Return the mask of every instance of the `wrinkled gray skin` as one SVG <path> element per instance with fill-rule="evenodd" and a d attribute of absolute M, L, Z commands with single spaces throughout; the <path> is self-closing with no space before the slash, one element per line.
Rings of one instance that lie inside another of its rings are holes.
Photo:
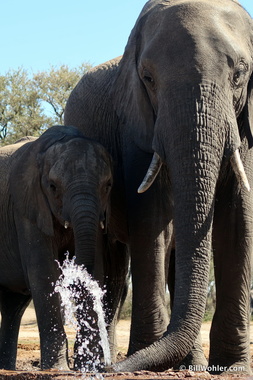
<path fill-rule="evenodd" d="M 209 365 L 234 366 L 241 364 L 246 372 L 250 373 L 249 356 L 249 306 L 250 258 L 252 250 L 252 189 L 249 193 L 236 178 L 229 159 L 238 147 L 251 188 L 252 188 L 252 125 L 252 87 L 253 23 L 249 15 L 237 2 L 230 0 L 151 0 L 144 7 L 131 34 L 122 59 L 118 58 L 93 69 L 83 77 L 71 94 L 65 112 L 65 122 L 76 126 L 87 135 L 101 142 L 110 152 L 117 165 L 112 196 L 112 218 L 116 226 L 116 239 L 130 248 L 133 285 L 133 310 L 129 351 L 130 357 L 112 367 L 117 371 L 131 371 L 145 369 L 166 369 L 179 363 L 189 352 L 199 332 L 206 301 L 210 255 L 213 247 L 217 293 L 217 305 L 210 336 Z M 165 307 L 165 285 L 167 276 L 164 263 L 175 242 L 176 255 L 175 262 L 175 286 L 173 307 L 170 324 Z M 152 152 L 157 152 L 163 160 L 162 169 L 150 189 L 143 194 L 137 194 L 137 190 L 146 172 L 152 157 Z"/>
<path fill-rule="evenodd" d="M 96 142 L 84 138 L 80 131 L 72 127 L 56 126 L 46 131 L 40 138 L 34 140 L 24 139 L 19 143 L 0 148 L 0 176 L 1 180 L 0 193 L 0 236 L 1 242 L 0 265 L 0 304 L 2 319 L 0 334 L 0 368 L 15 369 L 17 346 L 17 340 L 21 317 L 32 297 L 34 303 L 40 335 L 41 357 L 41 369 L 56 368 L 68 369 L 66 337 L 61 318 L 59 296 L 53 292 L 55 283 L 59 275 L 59 271 L 56 259 L 62 260 L 65 251 L 75 252 L 77 264 L 83 264 L 91 270 L 94 266 L 97 259 L 98 242 L 103 234 L 100 222 L 105 223 L 105 215 L 108 211 L 110 190 L 112 185 L 112 166 L 110 156 L 102 146 Z"/>

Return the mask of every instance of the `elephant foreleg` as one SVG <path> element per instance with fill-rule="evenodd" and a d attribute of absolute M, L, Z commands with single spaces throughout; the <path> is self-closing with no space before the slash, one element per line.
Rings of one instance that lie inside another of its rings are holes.
<path fill-rule="evenodd" d="M 251 265 L 252 237 L 253 231 L 252 218 L 251 195 L 241 190 L 242 194 L 236 190 L 235 192 L 230 194 L 230 199 L 228 199 L 228 194 L 224 192 L 225 196 L 217 194 L 217 205 L 215 214 L 213 239 L 215 276 L 216 286 L 216 310 L 213 319 L 210 335 L 210 353 L 209 364 L 212 368 L 214 372 L 219 372 L 231 371 L 241 373 L 251 373 L 249 356 L 249 333 L 250 299 Z"/>
<path fill-rule="evenodd" d="M 53 368 L 58 369 L 68 370 L 67 357 L 67 340 L 62 321 L 59 295 L 54 293 L 53 288 L 49 283 L 53 282 L 49 280 L 47 288 L 45 285 L 41 287 L 37 285 L 35 289 L 32 289 L 32 292 L 40 336 L 41 360 L 41 369 L 49 369 Z M 45 307 L 46 309 L 46 315 L 45 312 Z"/>
<path fill-rule="evenodd" d="M 129 268 L 129 254 L 126 245 L 117 241 L 109 244 L 109 251 L 106 256 L 105 265 L 105 286 L 106 290 L 105 303 L 105 310 L 107 310 L 108 336 L 110 344 L 111 358 L 113 364 L 116 360 L 117 352 L 116 326 L 120 316 L 120 312 L 126 297 L 128 289 L 128 284 L 129 280 L 128 276 Z"/>
<path fill-rule="evenodd" d="M 207 367 L 208 363 L 203 351 L 202 344 L 201 334 L 200 332 L 191 350 L 188 354 L 178 365 L 173 368 L 178 369 L 191 369 L 191 368 L 202 371 L 201 370 L 205 371 Z M 168 286 L 170 294 L 170 304 L 171 310 L 173 307 L 173 302 L 175 286 L 175 251 L 174 248 L 171 252 L 169 265 Z"/>
<path fill-rule="evenodd" d="M 93 302 L 93 298 L 88 292 L 84 292 L 82 296 L 83 300 L 77 300 L 77 304 L 82 307 L 77 309 L 76 313 L 76 317 L 78 322 L 78 328 L 75 341 L 74 348 L 74 369 L 79 370 L 91 372 L 95 371 L 102 370 L 102 364 L 101 357 L 103 357 L 103 353 L 101 345 L 101 340 L 100 333 L 98 330 L 98 316 L 94 308 Z M 79 290 L 79 296 L 82 291 Z"/>
<path fill-rule="evenodd" d="M 5 291 L 0 291 L 0 302 L 1 314 L 2 318 L 0 332 L 0 369 L 15 370 L 16 366 L 17 347 L 18 337 L 21 319 L 23 314 L 31 299 L 31 296 L 22 294 L 9 292 Z"/>
<path fill-rule="evenodd" d="M 144 153 L 136 147 L 135 152 L 130 145 L 128 153 L 128 160 L 125 164 L 127 191 L 128 220 L 129 232 L 129 246 L 131 258 L 131 268 L 133 291 L 132 315 L 128 355 L 148 346 L 161 338 L 167 329 L 169 319 L 166 301 L 166 285 L 167 281 L 166 272 L 166 262 L 171 243 L 173 230 L 172 221 L 172 204 L 167 179 L 167 173 L 165 169 L 161 171 L 152 187 L 146 192 L 138 195 L 137 190 L 141 181 L 150 162 L 150 155 Z"/>
<path fill-rule="evenodd" d="M 62 320 L 60 299 L 58 294 L 54 293 L 54 286 L 59 275 L 58 267 L 54 259 L 58 256 L 58 249 L 54 240 L 45 237 L 44 234 L 27 220 L 26 222 L 18 220 L 16 222 L 19 239 L 19 243 L 20 255 L 22 259 L 22 264 L 26 269 L 26 280 L 31 292 L 35 308 L 40 337 L 41 359 L 41 369 L 68 369 L 67 346 L 67 341 Z"/>

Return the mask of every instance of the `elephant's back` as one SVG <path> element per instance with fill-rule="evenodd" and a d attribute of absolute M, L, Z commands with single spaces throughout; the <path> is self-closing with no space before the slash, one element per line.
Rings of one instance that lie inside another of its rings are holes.
<path fill-rule="evenodd" d="M 0 148 L 0 205 L 1 203 L 3 208 L 5 204 L 9 195 L 9 181 L 13 165 L 17 160 L 21 159 L 22 153 L 25 150 L 29 147 L 30 143 L 32 143 L 37 138 L 29 136 L 25 137 L 20 139 L 16 142 L 10 145 L 5 146 Z"/>
<path fill-rule="evenodd" d="M 122 57 L 120 56 L 116 58 L 101 64 L 91 69 L 83 75 L 83 76 L 72 91 L 67 102 L 64 117 L 68 119 L 68 114 L 70 111 L 70 104 L 75 100 L 79 99 L 82 101 L 88 97 L 90 97 L 90 94 L 95 97 L 101 96 L 102 93 L 106 92 L 107 88 L 111 86 L 112 80 L 115 76 L 120 62 Z"/>
<path fill-rule="evenodd" d="M 20 149 L 23 145 L 27 144 L 27 143 L 35 141 L 38 138 L 31 136 L 26 136 L 21 138 L 14 143 L 9 145 L 4 146 L 0 148 L 0 160 L 3 161 L 11 158 L 16 151 Z"/>
<path fill-rule="evenodd" d="M 64 125 L 73 125 L 82 131 L 86 137 L 97 138 L 96 132 L 99 131 L 98 134 L 101 138 L 101 130 L 106 128 L 111 125 L 114 111 L 111 102 L 111 90 L 113 81 L 116 75 L 121 57 L 118 57 L 93 68 L 85 74 L 78 83 L 71 93 L 67 102 L 64 114 Z"/>

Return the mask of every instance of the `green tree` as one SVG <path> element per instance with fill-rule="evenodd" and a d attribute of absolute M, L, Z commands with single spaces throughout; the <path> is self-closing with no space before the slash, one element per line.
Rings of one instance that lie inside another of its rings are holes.
<path fill-rule="evenodd" d="M 92 66 L 84 62 L 81 66 L 76 69 L 71 69 L 65 65 L 58 67 L 51 67 L 49 71 L 44 71 L 32 75 L 26 70 L 21 68 L 17 70 L 10 70 L 4 76 L 0 76 L 0 137 L 1 145 L 12 143 L 21 137 L 29 135 L 38 136 L 42 133 L 49 127 L 55 124 L 62 124 L 65 106 L 70 93 L 81 77 Z"/>
<path fill-rule="evenodd" d="M 35 89 L 29 76 L 26 70 L 22 69 L 19 69 L 15 71 L 10 71 L 4 76 L 0 76 L 0 139 L 6 144 L 30 134 L 37 135 L 47 126 L 48 119 L 46 115 L 43 115 L 37 90 Z"/>
<path fill-rule="evenodd" d="M 7 95 L 7 78 L 4 76 L 0 76 L 0 139 L 5 139 L 7 132 L 8 123 L 10 122 L 10 116 L 8 113 L 7 106 L 7 102 L 8 104 L 6 93 Z"/>
<path fill-rule="evenodd" d="M 91 68 L 91 64 L 84 63 L 76 69 L 70 69 L 67 65 L 63 65 L 58 68 L 54 67 L 51 67 L 50 71 L 45 71 L 35 74 L 33 78 L 34 84 L 37 89 L 39 93 L 39 96 L 44 105 L 49 105 L 51 112 L 51 117 L 54 124 L 63 124 L 63 118 L 66 102 L 72 90 L 79 80 L 83 74 Z"/>

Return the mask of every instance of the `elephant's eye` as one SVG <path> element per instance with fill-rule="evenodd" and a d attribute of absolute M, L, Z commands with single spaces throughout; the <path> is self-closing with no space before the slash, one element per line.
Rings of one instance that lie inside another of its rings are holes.
<path fill-rule="evenodd" d="M 112 186 L 111 182 L 108 182 L 105 187 L 105 193 L 108 194 L 111 190 Z"/>
<path fill-rule="evenodd" d="M 245 63 L 241 62 L 236 69 L 233 76 L 233 80 L 234 84 L 238 86 L 244 78 L 244 77 L 247 72 L 247 65 L 246 67 Z"/>
<path fill-rule="evenodd" d="M 145 69 L 144 71 L 143 69 L 143 76 L 142 74 L 143 81 L 147 83 L 152 85 L 153 87 L 154 83 L 154 80 L 152 76 L 149 72 L 149 71 Z"/>
<path fill-rule="evenodd" d="M 143 77 L 144 81 L 151 83 L 153 83 L 153 78 L 151 76 L 147 75 L 146 75 Z"/>
<path fill-rule="evenodd" d="M 56 192 L 56 188 L 55 184 L 51 183 L 50 184 L 50 189 L 53 190 L 51 191 L 55 193 Z"/>
<path fill-rule="evenodd" d="M 241 79 L 242 72 L 238 70 L 238 71 L 235 72 L 234 75 L 233 79 L 236 84 L 239 83 L 240 77 Z"/>

